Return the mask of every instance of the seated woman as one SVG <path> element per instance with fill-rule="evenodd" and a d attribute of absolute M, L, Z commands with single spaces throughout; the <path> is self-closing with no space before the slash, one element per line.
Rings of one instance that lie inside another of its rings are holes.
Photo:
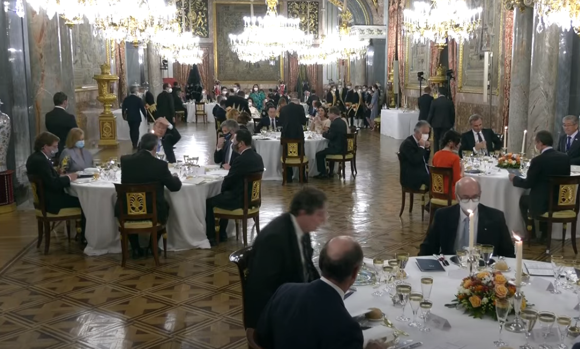
<path fill-rule="evenodd" d="M 330 128 L 331 121 L 328 118 L 327 113 L 327 109 L 321 106 L 318 108 L 318 112 L 316 116 L 311 119 L 310 128 L 311 131 L 315 131 L 317 133 L 322 133 L 326 131 Z"/>
<path fill-rule="evenodd" d="M 244 128 L 247 129 L 252 135 L 254 132 L 254 123 L 252 119 L 248 113 L 246 112 L 241 112 L 237 118 L 237 121 L 240 127 L 240 128 Z"/>
<path fill-rule="evenodd" d="M 452 168 L 453 172 L 452 193 L 453 199 L 455 199 L 455 184 L 463 175 L 461 160 L 458 154 L 461 144 L 461 136 L 457 131 L 451 130 L 446 132 L 441 140 L 441 147 L 443 148 L 435 153 L 432 160 L 433 166 L 437 167 Z M 446 194 L 449 183 L 448 178 L 445 178 L 444 183 L 444 188 Z"/>
<path fill-rule="evenodd" d="M 85 143 L 84 138 L 84 132 L 79 128 L 74 128 L 69 131 L 66 141 L 65 148 L 61 154 L 59 161 L 61 170 L 67 173 L 72 173 L 84 170 L 85 168 L 89 168 L 93 166 L 93 158 L 90 152 L 84 148 Z"/>
<path fill-rule="evenodd" d="M 229 108 L 226 112 L 226 119 L 231 120 L 237 120 L 238 116 L 240 115 L 240 111 L 236 109 L 232 108 Z"/>
<path fill-rule="evenodd" d="M 258 119 L 260 119 L 260 113 L 256 107 L 255 108 L 254 103 L 252 99 L 250 98 L 247 99 L 249 109 L 251 113 L 251 118 Z"/>

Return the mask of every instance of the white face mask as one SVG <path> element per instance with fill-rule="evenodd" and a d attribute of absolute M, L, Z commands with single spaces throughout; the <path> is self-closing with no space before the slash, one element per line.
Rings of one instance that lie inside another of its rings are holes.
<path fill-rule="evenodd" d="M 168 93 L 172 93 L 172 88 L 170 88 L 168 89 L 167 90 Z"/>
<path fill-rule="evenodd" d="M 253 91 L 257 92 L 258 90 L 259 89 L 255 87 L 254 86 Z"/>
<path fill-rule="evenodd" d="M 240 90 L 236 87 L 235 86 L 233 90 L 235 91 L 233 92 L 237 92 Z"/>
<path fill-rule="evenodd" d="M 423 141 L 428 141 L 429 137 L 429 134 L 422 134 L 421 138 L 422 138 Z"/>
<path fill-rule="evenodd" d="M 466 203 L 462 203 L 464 202 L 459 201 L 460 207 L 465 213 L 470 212 L 468 211 L 474 212 L 475 210 L 478 206 L 479 202 L 475 202 L 471 200 L 470 200 Z"/>
<path fill-rule="evenodd" d="M 227 94 L 227 90 L 223 90 L 225 91 L 222 91 L 222 95 L 226 95 Z"/>

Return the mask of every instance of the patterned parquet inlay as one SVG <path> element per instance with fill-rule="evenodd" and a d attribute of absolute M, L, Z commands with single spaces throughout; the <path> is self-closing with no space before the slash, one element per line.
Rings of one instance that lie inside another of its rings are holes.
<path fill-rule="evenodd" d="M 31 246 L 0 273 L 0 348 L 52 349 L 63 348 L 97 348 L 101 349 L 140 348 L 175 349 L 179 348 L 212 349 L 224 348 L 235 349 L 247 348 L 242 321 L 242 302 L 240 284 L 235 266 L 228 262 L 228 255 L 243 245 L 233 239 L 210 250 L 198 250 L 170 253 L 157 269 L 152 259 L 129 261 L 127 268 L 120 267 L 120 255 L 84 256 L 76 243 L 69 243 L 61 232 L 52 242 L 49 256 Z M 355 179 L 348 174 L 346 180 L 310 181 L 309 185 L 323 189 L 329 197 L 329 222 L 312 236 L 316 255 L 322 244 L 330 237 L 337 234 L 351 234 L 359 240 L 367 257 L 392 255 L 401 249 L 415 255 L 427 229 L 427 216 L 422 222 L 417 199 L 412 215 L 407 210 L 399 220 L 400 198 L 399 169 L 395 153 L 400 142 L 363 129 L 359 134 L 357 164 L 359 174 Z M 200 157 L 200 163 L 210 163 L 215 143 L 213 125 L 180 125 L 183 137 L 177 148 L 178 157 L 186 154 Z M 284 186 L 279 182 L 264 182 L 261 227 L 287 208 L 291 198 L 302 186 L 296 183 Z M 128 152 L 131 145 L 124 142 L 117 150 L 102 150 L 96 157 L 104 159 Z M 543 259 L 543 246 L 524 247 L 526 258 Z M 25 235 L 36 236 L 34 221 L 28 223 Z M 555 241 L 552 245 L 556 252 L 560 251 L 561 244 Z M 563 248 L 566 254 L 574 253 L 568 244 Z M 15 221 L 24 223 L 24 219 L 16 217 Z"/>

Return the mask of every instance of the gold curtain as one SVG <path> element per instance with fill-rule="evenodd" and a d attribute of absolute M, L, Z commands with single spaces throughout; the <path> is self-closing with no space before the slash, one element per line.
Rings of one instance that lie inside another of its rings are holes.
<path fill-rule="evenodd" d="M 287 82 L 287 86 L 288 92 L 296 91 L 296 85 L 298 80 L 299 68 L 297 54 L 291 54 L 293 55 L 288 55 L 289 59 L 289 81 Z"/>
<path fill-rule="evenodd" d="M 182 88 L 187 85 L 187 81 L 191 67 L 191 65 L 182 64 L 175 62 L 173 64 L 173 76 L 174 78 Z"/>
<path fill-rule="evenodd" d="M 208 93 L 213 90 L 213 78 L 211 74 L 212 70 L 210 68 L 210 63 L 209 48 L 202 48 L 203 54 L 202 63 L 197 65 L 200 75 L 203 86 L 207 91 Z"/>
<path fill-rule="evenodd" d="M 117 94 L 118 100 L 120 104 L 128 94 L 128 88 L 126 66 L 126 49 L 125 42 L 123 41 L 120 44 L 115 42 L 115 57 L 116 73 L 119 78 Z"/>

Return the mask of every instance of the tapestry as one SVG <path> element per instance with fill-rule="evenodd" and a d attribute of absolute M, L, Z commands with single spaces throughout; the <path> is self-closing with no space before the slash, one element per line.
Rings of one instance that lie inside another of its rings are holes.
<path fill-rule="evenodd" d="M 209 38 L 208 4 L 208 0 L 176 0 L 176 8 L 178 9 L 179 17 L 181 20 L 180 24 L 182 25 L 184 31 L 191 31 L 194 36 L 198 36 L 202 38 Z"/>
<path fill-rule="evenodd" d="M 314 38 L 318 38 L 319 12 L 319 1 L 288 1 L 287 6 L 288 18 L 299 18 L 300 20 L 299 28 L 303 31 L 308 34 L 312 34 Z"/>

